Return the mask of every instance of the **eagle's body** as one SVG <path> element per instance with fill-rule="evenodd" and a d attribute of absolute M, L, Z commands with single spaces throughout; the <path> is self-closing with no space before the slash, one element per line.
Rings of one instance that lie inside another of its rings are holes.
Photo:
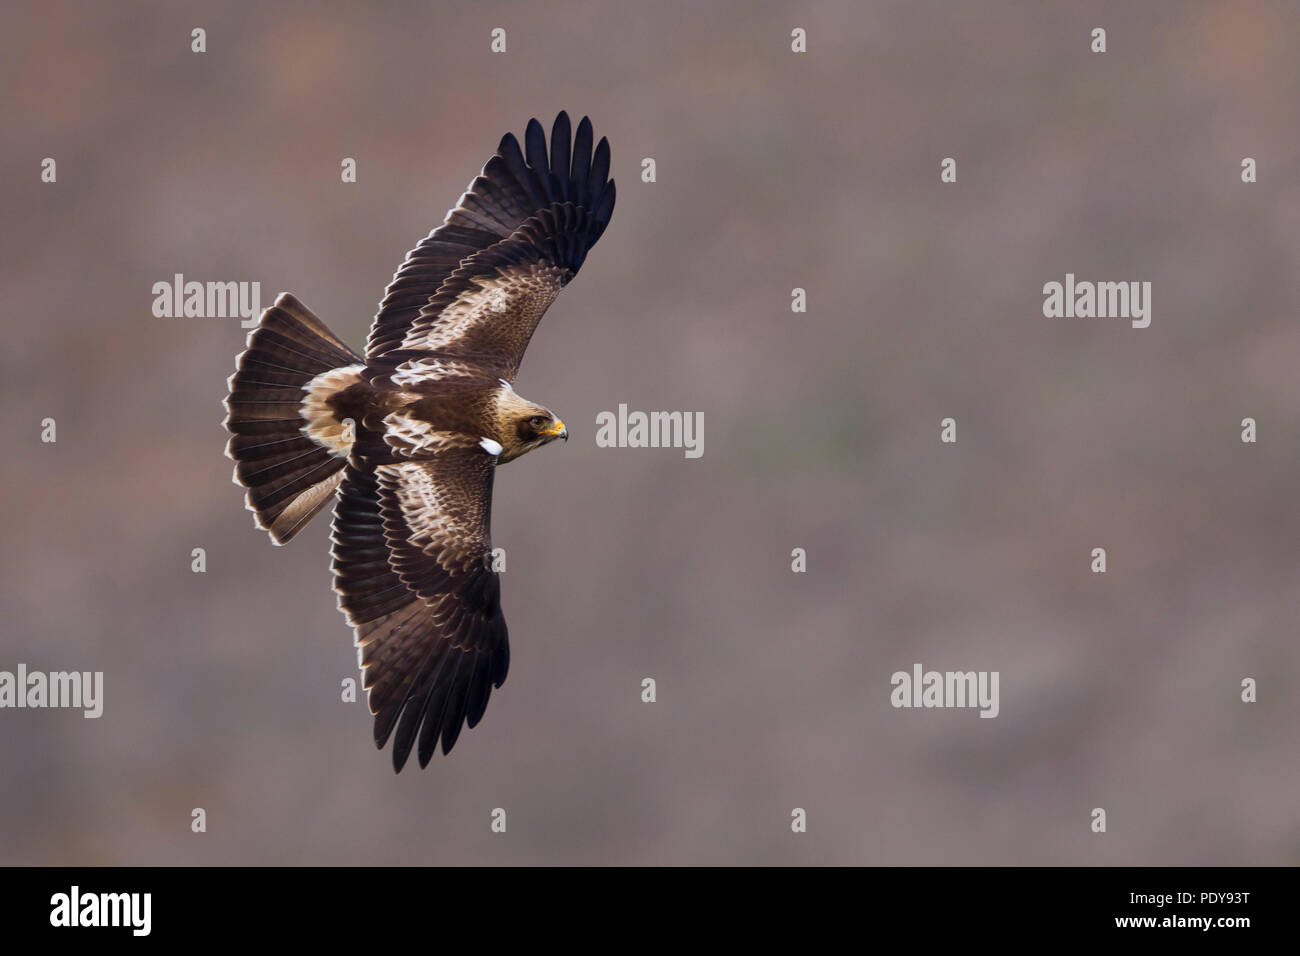
<path fill-rule="evenodd" d="M 307 399 L 322 410 L 318 418 L 307 418 L 307 428 L 321 431 L 321 441 L 343 450 L 345 441 L 330 438 L 347 420 L 364 423 L 365 430 L 383 439 L 383 444 L 367 443 L 367 459 L 374 465 L 405 460 L 448 442 L 458 441 L 457 436 L 485 438 L 501 446 L 497 464 L 505 464 L 537 446 L 539 438 L 567 437 L 567 430 L 545 409 L 518 396 L 504 379 L 490 379 L 479 375 L 431 376 L 401 386 L 365 380 L 363 365 L 343 370 L 346 376 L 333 376 L 315 387 L 309 382 Z M 538 423 L 543 433 L 527 426 L 527 420 L 534 416 L 548 420 Z"/>
<path fill-rule="evenodd" d="M 593 151 L 591 125 L 584 117 L 571 144 L 568 117 L 558 115 L 549 146 L 536 119 L 528 124 L 524 151 L 509 133 L 445 221 L 411 252 L 390 284 L 373 323 L 364 357 L 355 353 L 294 297 L 284 294 L 262 316 L 230 382 L 227 453 L 238 462 L 234 479 L 248 489 L 248 506 L 277 543 L 287 542 L 318 512 L 334 501 L 333 568 L 340 607 L 354 626 L 379 747 L 394 734 L 393 761 L 400 771 L 415 744 L 423 767 L 440 741 L 444 754 L 454 745 L 463 723 L 474 726 L 482 716 L 492 686 L 500 687 L 507 674 L 509 651 L 498 577 L 491 564 L 490 513 L 494 468 L 558 438 L 567 438 L 567 428 L 549 410 L 516 394 L 511 384 L 536 325 L 602 233 L 612 213 L 615 193 L 605 139 Z"/>

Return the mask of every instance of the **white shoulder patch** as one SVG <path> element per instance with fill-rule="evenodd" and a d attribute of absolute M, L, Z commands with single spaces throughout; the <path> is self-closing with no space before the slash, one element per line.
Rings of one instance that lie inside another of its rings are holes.
<path fill-rule="evenodd" d="M 499 456 L 503 450 L 503 446 L 497 442 L 487 437 L 482 437 L 479 444 L 487 453 L 493 456 Z"/>

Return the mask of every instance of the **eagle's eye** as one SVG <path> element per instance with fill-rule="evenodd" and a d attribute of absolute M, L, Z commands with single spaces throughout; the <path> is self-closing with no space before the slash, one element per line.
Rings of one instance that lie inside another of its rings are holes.
<path fill-rule="evenodd" d="M 547 418 L 543 416 L 534 416 L 529 419 L 530 424 L 535 428 L 540 428 L 548 422 Z"/>

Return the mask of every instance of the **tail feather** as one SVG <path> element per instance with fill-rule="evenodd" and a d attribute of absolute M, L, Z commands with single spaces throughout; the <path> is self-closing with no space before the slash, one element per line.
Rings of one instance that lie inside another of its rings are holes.
<path fill-rule="evenodd" d="M 254 512 L 258 526 L 268 531 L 277 545 L 287 542 L 316 514 L 328 504 L 343 475 L 346 458 L 305 434 L 302 411 L 307 383 L 332 370 L 359 365 L 364 361 L 324 325 L 310 310 L 290 294 L 283 294 L 263 313 L 229 381 L 226 426 L 231 435 L 225 453 L 236 462 L 234 481 L 247 489 L 247 507 Z"/>

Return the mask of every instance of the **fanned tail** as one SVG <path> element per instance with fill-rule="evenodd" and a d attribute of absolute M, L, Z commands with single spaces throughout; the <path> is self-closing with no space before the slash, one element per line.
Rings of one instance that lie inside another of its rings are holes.
<path fill-rule="evenodd" d="M 363 360 L 292 295 L 282 294 L 261 316 L 229 382 L 225 425 L 231 435 L 225 453 L 236 462 L 234 481 L 247 489 L 247 507 L 255 514 L 258 526 L 268 531 L 276 544 L 284 544 L 330 501 L 343 476 L 350 436 L 333 422 L 324 400 L 356 379 Z M 304 402 L 307 414 L 316 413 L 322 419 L 315 423 L 304 416 Z"/>

